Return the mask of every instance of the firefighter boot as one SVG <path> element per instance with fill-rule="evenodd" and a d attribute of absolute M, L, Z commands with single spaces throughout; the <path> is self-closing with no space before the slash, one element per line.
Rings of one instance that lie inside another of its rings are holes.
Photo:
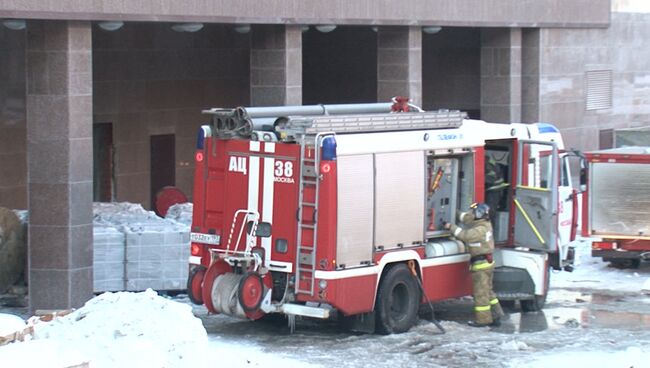
<path fill-rule="evenodd" d="M 501 319 L 505 317 L 506 316 L 497 298 L 493 298 L 490 302 L 492 319 L 493 319 L 493 324 L 496 325 L 500 324 Z"/>
<path fill-rule="evenodd" d="M 490 323 L 479 323 L 475 321 L 468 321 L 467 325 L 471 327 L 489 327 L 493 325 Z"/>

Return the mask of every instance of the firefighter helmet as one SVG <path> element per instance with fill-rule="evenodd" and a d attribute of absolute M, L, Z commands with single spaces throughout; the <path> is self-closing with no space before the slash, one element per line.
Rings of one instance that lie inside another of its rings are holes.
<path fill-rule="evenodd" d="M 489 219 L 490 213 L 490 208 L 487 204 L 483 203 L 475 203 L 470 206 L 472 209 L 473 214 L 475 219 Z"/>

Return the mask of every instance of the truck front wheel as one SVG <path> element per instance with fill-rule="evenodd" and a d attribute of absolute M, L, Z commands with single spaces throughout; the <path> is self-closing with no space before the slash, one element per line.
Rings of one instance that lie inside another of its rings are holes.
<path fill-rule="evenodd" d="M 399 264 L 390 268 L 383 276 L 378 290 L 375 310 L 377 319 L 376 324 L 377 332 L 383 334 L 400 333 L 408 331 L 416 322 L 420 299 L 420 291 L 418 287 L 417 281 L 405 264 Z"/>
<path fill-rule="evenodd" d="M 544 295 L 534 295 L 533 299 L 525 300 L 520 300 L 521 307 L 524 312 L 534 312 L 542 310 L 545 304 L 550 284 L 550 279 L 551 275 L 550 268 L 549 268 L 546 275 L 544 289 Z"/>

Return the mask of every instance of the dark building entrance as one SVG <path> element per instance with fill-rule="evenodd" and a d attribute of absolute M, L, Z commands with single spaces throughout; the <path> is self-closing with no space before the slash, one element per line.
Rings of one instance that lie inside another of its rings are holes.
<path fill-rule="evenodd" d="M 150 169 L 151 209 L 155 211 L 155 203 L 156 195 L 160 189 L 166 186 L 171 186 L 175 185 L 175 134 L 169 134 L 167 135 L 153 135 L 150 139 Z"/>
<path fill-rule="evenodd" d="M 108 202 L 113 201 L 114 195 L 114 156 L 113 133 L 113 128 L 112 123 L 101 123 L 93 125 L 93 201 Z"/>

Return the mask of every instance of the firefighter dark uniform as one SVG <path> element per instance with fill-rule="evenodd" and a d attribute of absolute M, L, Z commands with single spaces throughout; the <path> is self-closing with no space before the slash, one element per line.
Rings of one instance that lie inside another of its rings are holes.
<path fill-rule="evenodd" d="M 477 326 L 485 326 L 498 323 L 504 313 L 493 290 L 493 275 L 494 263 L 492 257 L 494 249 L 493 231 L 488 215 L 489 207 L 484 204 L 480 204 L 473 211 L 460 214 L 460 221 L 467 226 L 462 228 L 454 224 L 448 226 L 454 236 L 465 243 L 470 254 L 471 260 L 472 288 L 473 292 L 475 319 L 470 325 Z"/>
<path fill-rule="evenodd" d="M 504 191 L 508 185 L 504 179 L 502 166 L 496 162 L 496 160 L 490 156 L 486 163 L 485 172 L 486 203 L 492 211 L 498 211 L 504 204 L 503 202 L 505 198 L 506 192 Z"/>

